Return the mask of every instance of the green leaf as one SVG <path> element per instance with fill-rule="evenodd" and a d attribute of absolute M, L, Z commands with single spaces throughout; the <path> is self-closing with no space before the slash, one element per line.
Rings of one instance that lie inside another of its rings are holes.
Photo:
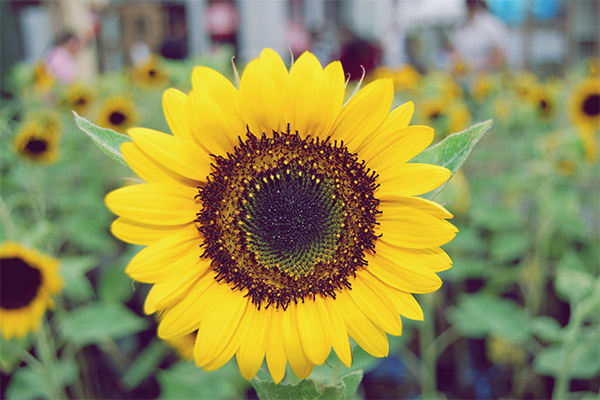
<path fill-rule="evenodd" d="M 460 169 L 472 151 L 474 147 L 493 124 L 492 119 L 475 125 L 461 132 L 455 133 L 450 135 L 440 142 L 420 153 L 412 162 L 417 163 L 422 163 L 439 165 L 448 168 L 453 174 Z M 424 197 L 430 199 L 436 196 L 445 184 L 423 196 Z"/>
<path fill-rule="evenodd" d="M 599 335 L 597 328 L 589 328 L 580 336 L 573 350 L 568 353 L 562 344 L 555 344 L 541 350 L 536 356 L 533 364 L 534 370 L 538 373 L 543 375 L 556 376 L 560 374 L 563 369 L 568 368 L 568 373 L 570 378 L 586 379 L 591 379 L 597 376 L 600 371 L 600 346 L 598 346 Z M 565 365 L 568 356 L 568 365 Z"/>
<path fill-rule="evenodd" d="M 94 295 L 94 290 L 92 285 L 85 275 L 88 271 L 94 268 L 97 264 L 97 259 L 92 256 L 82 256 L 78 257 L 65 257 L 60 259 L 61 265 L 61 274 L 65 281 L 64 295 L 71 300 L 77 302 L 82 302 L 91 299 Z"/>
<path fill-rule="evenodd" d="M 122 134 L 110 129 L 100 127 L 81 117 L 75 112 L 73 111 L 77 127 L 85 133 L 108 155 L 115 160 L 125 165 L 127 165 L 120 151 L 121 144 L 132 141 L 130 137 Z"/>
<path fill-rule="evenodd" d="M 77 308 L 70 311 L 61 322 L 60 327 L 60 332 L 67 340 L 71 340 L 76 344 L 82 346 L 93 343 L 98 343 L 110 338 L 114 339 L 134 334 L 146 328 L 149 325 L 147 321 L 139 317 L 127 308 L 119 303 L 96 303 Z"/>
<path fill-rule="evenodd" d="M 535 318 L 531 323 L 531 327 L 532 333 L 538 337 L 541 341 L 548 343 L 552 343 L 557 342 L 563 340 L 565 333 L 562 328 L 558 321 L 551 317 L 547 316 L 541 316 Z"/>
<path fill-rule="evenodd" d="M 40 368 L 24 367 L 17 370 L 12 376 L 6 389 L 6 399 L 28 399 L 51 398 L 53 393 L 48 386 L 48 379 L 44 374 L 49 374 L 52 382 L 59 388 L 64 388 L 74 382 L 78 377 L 78 368 L 77 363 L 72 359 L 67 360 L 63 360 L 53 364 L 52 367 L 44 371 Z"/>
<path fill-rule="evenodd" d="M 145 379 L 151 375 L 156 370 L 163 359 L 169 352 L 169 350 L 161 340 L 156 339 L 151 343 L 150 343 L 128 368 L 121 380 L 125 387 L 131 390 L 136 387 Z"/>
<path fill-rule="evenodd" d="M 28 352 L 31 347 L 34 336 L 29 334 L 21 338 L 12 338 L 7 340 L 0 336 L 0 369 L 4 372 L 11 372 L 22 360 L 24 352 Z"/>
<path fill-rule="evenodd" d="M 463 295 L 458 299 L 457 306 L 451 307 L 446 314 L 448 318 L 462 334 L 468 337 L 481 338 L 488 334 L 493 334 L 514 342 L 521 343 L 529 336 L 529 319 L 525 310 L 513 301 L 482 293 Z"/>
<path fill-rule="evenodd" d="M 354 399 L 360 383 L 363 377 L 363 371 L 359 370 L 350 373 L 344 376 L 334 385 L 321 385 L 311 379 L 305 379 L 295 384 L 275 383 L 269 380 L 265 380 L 255 377 L 251 382 L 261 400 L 277 400 L 314 399 L 321 399 L 325 400 L 342 399 Z"/>
<path fill-rule="evenodd" d="M 131 279 L 127 276 L 123 270 L 122 264 L 115 263 L 115 264 L 102 269 L 98 284 L 98 295 L 100 299 L 106 302 L 114 301 L 123 303 L 128 301 L 134 293 L 134 290 Z"/>
<path fill-rule="evenodd" d="M 570 302 L 577 302 L 588 296 L 592 293 L 593 289 L 594 278 L 587 270 L 576 251 L 569 249 L 564 255 L 560 261 L 557 271 L 557 275 L 554 281 L 554 287 L 561 299 Z"/>
<path fill-rule="evenodd" d="M 531 242 L 528 234 L 520 231 L 513 231 L 511 232 L 497 232 L 493 235 L 489 246 L 490 254 L 493 260 L 499 263 L 509 262 L 513 260 L 522 258 L 526 252 L 530 247 Z"/>
<path fill-rule="evenodd" d="M 157 379 L 160 385 L 161 391 L 160 399 L 211 399 L 240 398 L 245 396 L 245 392 L 247 388 L 247 382 L 241 379 L 235 361 L 232 360 L 216 371 L 206 372 L 199 368 L 192 362 L 181 361 L 173 365 L 167 370 L 162 370 L 157 373 Z"/>

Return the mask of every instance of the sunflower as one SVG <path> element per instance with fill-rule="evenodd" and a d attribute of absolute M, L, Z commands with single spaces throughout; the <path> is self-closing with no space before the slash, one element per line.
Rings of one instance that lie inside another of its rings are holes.
<path fill-rule="evenodd" d="M 125 271 L 135 280 L 153 284 L 144 306 L 146 313 L 162 312 L 157 335 L 168 340 L 197 331 L 193 354 L 196 364 L 209 371 L 219 368 L 235 355 L 242 375 L 251 380 L 265 360 L 275 383 L 283 379 L 288 361 L 298 378 L 307 378 L 314 366 L 324 363 L 332 348 L 346 366 L 353 362 L 349 337 L 375 357 L 388 356 L 387 334 L 402 334 L 401 316 L 422 321 L 423 313 L 412 294 L 436 291 L 442 283 L 436 272 L 451 268 L 451 259 L 438 247 L 452 240 L 458 230 L 445 219 L 453 216 L 438 204 L 415 196 L 441 186 L 450 176 L 450 171 L 439 166 L 407 162 L 431 143 L 434 129 L 423 126 L 408 126 L 415 106 L 409 102 L 389 112 L 394 97 L 391 79 L 374 81 L 357 92 L 344 106 L 345 74 L 337 60 L 323 69 L 313 53 L 303 53 L 288 71 L 278 54 L 267 48 L 244 71 L 238 89 L 219 73 L 207 67 L 196 67 L 192 74 L 192 90 L 188 95 L 171 88 L 163 96 L 164 113 L 173 135 L 142 128 L 128 130 L 133 142 L 120 146 L 125 160 L 146 183 L 120 188 L 106 195 L 107 206 L 120 217 L 111 226 L 113 234 L 126 242 L 148 246 L 134 257 Z"/>
<path fill-rule="evenodd" d="M 489 98 L 492 91 L 492 78 L 489 74 L 485 73 L 481 73 L 474 77 L 469 86 L 470 95 L 475 101 L 479 102 L 483 102 Z"/>
<path fill-rule="evenodd" d="M 53 307 L 54 303 L 51 296 L 59 293 L 63 285 L 63 281 L 58 272 L 59 268 L 59 261 L 50 257 L 12 242 L 6 242 L 0 246 L 0 330 L 5 340 L 14 337 L 21 338 L 29 332 L 38 330 L 43 316 L 47 308 Z"/>
<path fill-rule="evenodd" d="M 90 86 L 84 85 L 80 83 L 75 83 L 66 87 L 62 96 L 61 103 L 69 110 L 73 110 L 79 114 L 84 114 L 90 107 L 96 97 L 96 91 Z"/>
<path fill-rule="evenodd" d="M 420 81 L 421 77 L 418 71 L 410 65 L 406 64 L 397 68 L 383 66 L 376 68 L 373 74 L 375 79 L 390 78 L 393 80 L 395 91 L 412 90 L 416 88 Z"/>
<path fill-rule="evenodd" d="M 40 94 L 45 94 L 53 87 L 55 83 L 55 79 L 49 72 L 44 62 L 40 61 L 41 62 L 36 63 L 33 69 L 32 74 L 32 85 L 35 91 Z"/>
<path fill-rule="evenodd" d="M 139 86 L 145 88 L 158 88 L 163 87 L 169 82 L 169 77 L 167 73 L 160 63 L 159 58 L 155 56 L 150 56 L 147 60 L 136 66 L 132 70 L 132 74 L 133 82 Z"/>
<path fill-rule="evenodd" d="M 572 94 L 570 102 L 570 110 L 571 116 L 575 124 L 580 127 L 589 127 L 597 131 L 600 124 L 600 80 L 596 78 L 587 78 L 580 82 L 575 88 Z"/>
<path fill-rule="evenodd" d="M 57 160 L 58 154 L 60 135 L 56 128 L 51 125 L 46 125 L 38 119 L 30 119 L 24 122 L 13 141 L 14 149 L 19 156 L 25 159 L 36 163 L 49 164 Z"/>
<path fill-rule="evenodd" d="M 134 103 L 129 98 L 119 95 L 114 95 L 105 100 L 101 108 L 98 119 L 98 124 L 103 127 L 112 129 L 122 133 L 135 124 L 137 118 L 137 114 Z"/>

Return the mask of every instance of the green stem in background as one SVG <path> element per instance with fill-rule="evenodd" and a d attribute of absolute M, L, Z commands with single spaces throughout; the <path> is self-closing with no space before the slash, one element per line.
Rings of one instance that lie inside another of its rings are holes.
<path fill-rule="evenodd" d="M 585 319 L 588 313 L 598 306 L 598 300 L 595 296 L 591 296 L 577 305 L 571 304 L 574 311 L 567 327 L 568 331 L 562 347 L 561 359 L 559 373 L 556 379 L 552 395 L 552 400 L 558 400 L 567 398 L 567 394 L 569 389 L 571 364 L 578 354 L 574 351 L 577 341 L 580 337 L 580 332 L 585 322 Z"/>
<path fill-rule="evenodd" d="M 38 337 L 37 346 L 43 368 L 43 374 L 49 398 L 54 399 L 66 399 L 66 397 L 62 387 L 60 387 L 57 377 L 55 373 L 56 371 L 55 367 L 57 363 L 56 356 L 56 350 L 51 336 L 48 331 L 49 327 L 48 322 L 44 316 Z"/>
<path fill-rule="evenodd" d="M 425 317 L 423 322 L 419 325 L 419 340 L 420 354 L 422 359 L 421 374 L 421 398 L 437 398 L 437 355 L 435 337 L 435 322 L 433 312 L 434 295 L 430 294 L 426 296 L 423 296 L 423 300 L 422 304 Z"/>
<path fill-rule="evenodd" d="M 11 217 L 11 212 L 8 206 L 4 200 L 0 196 L 0 220 L 1 226 L 5 231 L 8 235 L 8 239 L 17 240 L 16 236 L 17 232 L 16 227 Z"/>

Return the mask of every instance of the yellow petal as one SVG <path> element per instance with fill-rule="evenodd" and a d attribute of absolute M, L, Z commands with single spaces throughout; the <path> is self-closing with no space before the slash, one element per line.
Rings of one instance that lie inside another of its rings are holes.
<path fill-rule="evenodd" d="M 256 375 L 263 361 L 265 354 L 267 342 L 267 333 L 270 322 L 269 318 L 271 314 L 263 309 L 259 310 L 254 307 L 250 312 L 251 316 L 251 323 L 246 337 L 242 342 L 236 356 L 238 366 L 243 377 L 250 381 Z"/>
<path fill-rule="evenodd" d="M 234 292 L 228 284 L 222 283 L 217 283 L 210 287 L 206 294 L 210 299 L 207 305 L 207 311 L 199 327 L 194 349 L 194 359 L 198 365 L 204 365 L 214 360 L 230 341 L 235 331 L 239 325 L 246 308 L 248 302 L 248 298 L 244 298 L 239 292 Z"/>
<path fill-rule="evenodd" d="M 202 148 L 194 143 L 181 138 L 144 128 L 132 128 L 127 131 L 129 135 L 144 153 L 165 168 L 187 178 L 199 182 L 207 181 L 206 180 L 211 171 L 210 159 Z"/>
<path fill-rule="evenodd" d="M 312 371 L 314 364 L 310 362 L 304 353 L 298 332 L 297 315 L 297 309 L 295 304 L 290 304 L 283 314 L 283 321 L 282 328 L 283 334 L 282 339 L 288 361 L 293 371 L 298 378 L 303 379 L 307 377 Z"/>
<path fill-rule="evenodd" d="M 127 266 L 126 272 L 132 279 L 146 283 L 152 283 L 164 281 L 176 277 L 188 275 L 193 268 L 197 268 L 196 263 L 202 254 L 200 249 L 203 239 L 197 230 L 193 225 L 189 225 L 187 228 L 176 232 L 156 242 L 137 253 Z M 208 268 L 210 264 L 210 259 L 202 258 L 205 264 L 204 268 Z"/>
<path fill-rule="evenodd" d="M 387 79 L 383 79 L 372 82 L 363 88 L 353 97 L 348 102 L 342 109 L 335 123 L 332 132 L 332 139 L 337 140 L 343 140 L 347 147 L 352 151 L 356 151 L 362 144 L 365 141 L 371 140 L 373 133 L 379 128 L 386 118 L 392 104 L 393 96 L 393 84 L 391 80 Z"/>
<path fill-rule="evenodd" d="M 331 332 L 333 347 L 339 359 L 348 367 L 350 367 L 352 363 L 352 354 L 347 332 L 343 318 L 338 309 L 334 298 L 328 297 L 322 300 L 318 300 L 318 303 L 321 302 L 326 306 L 330 317 L 332 330 Z"/>
<path fill-rule="evenodd" d="M 343 290 L 338 293 L 335 301 L 337 308 L 342 315 L 348 332 L 358 345 L 370 354 L 376 357 L 384 357 L 388 355 L 389 347 L 387 337 L 383 331 L 369 320 L 356 305 L 348 293 L 348 290 Z"/>
<path fill-rule="evenodd" d="M 252 61 L 246 66 L 240 81 L 240 103 L 243 120 L 247 123 L 251 132 L 258 136 L 262 133 L 270 134 L 273 130 L 278 131 L 287 129 L 283 120 L 283 107 L 288 75 L 285 65 L 277 53 L 271 49 L 264 49 L 259 58 Z"/>
<path fill-rule="evenodd" d="M 243 121 L 240 113 L 239 92 L 228 79 L 213 69 L 201 66 L 194 68 L 192 76 L 193 89 L 190 95 L 190 127 L 196 140 L 209 154 L 224 155 L 232 151 L 238 140 L 238 136 L 244 137 L 246 132 L 246 125 Z"/>
<path fill-rule="evenodd" d="M 443 250 L 438 247 L 420 249 L 404 248 L 392 245 L 382 240 L 378 240 L 376 246 L 376 253 L 389 260 L 402 260 L 403 263 L 417 267 L 427 268 L 435 272 L 444 271 L 452 267 L 452 261 L 448 255 Z"/>
<path fill-rule="evenodd" d="M 269 311 L 271 314 L 271 323 L 268 335 L 268 339 L 266 353 L 266 361 L 273 380 L 276 385 L 285 377 L 287 359 L 286 359 L 282 336 L 283 332 L 282 323 L 283 311 L 270 306 Z"/>
<path fill-rule="evenodd" d="M 438 187 L 447 181 L 451 175 L 451 171 L 446 168 L 434 165 L 414 163 L 400 165 L 396 168 L 389 168 L 379 173 L 379 180 L 380 186 L 377 190 L 376 194 L 378 198 L 385 198 L 391 196 L 412 196 L 426 193 Z"/>
<path fill-rule="evenodd" d="M 343 86 L 340 94 L 339 78 L 336 80 L 335 67 L 331 67 L 328 71 L 324 72 L 318 59 L 311 53 L 305 52 L 296 61 L 290 69 L 287 94 L 285 99 L 284 116 L 285 122 L 289 123 L 291 132 L 297 131 L 303 136 L 309 135 L 314 136 L 325 135 L 333 123 L 342 106 Z M 343 72 L 338 70 L 341 74 L 343 83 Z"/>
<path fill-rule="evenodd" d="M 379 208 L 382 213 L 386 215 L 400 215 L 404 213 L 409 213 L 411 209 L 415 209 L 435 217 L 448 219 L 454 216 L 442 206 L 435 202 L 426 199 L 414 197 L 398 196 L 389 196 L 380 199 L 381 202 Z"/>
<path fill-rule="evenodd" d="M 201 366 L 207 371 L 213 371 L 220 368 L 228 362 L 239 349 L 242 342 L 246 340 L 252 318 L 252 312 L 255 308 L 255 305 L 250 302 L 248 302 L 244 313 L 240 321 L 239 326 L 235 329 L 234 334 L 229 342 L 216 358 L 205 365 Z"/>
<path fill-rule="evenodd" d="M 214 278 L 214 274 L 208 273 L 200 279 L 180 301 L 171 308 L 167 309 L 163 314 L 158 327 L 158 336 L 162 339 L 169 339 L 178 337 L 192 332 L 198 329 L 203 316 L 206 312 L 206 304 L 210 298 L 206 296 L 207 290 L 211 285 L 216 284 L 216 280 Z"/>
<path fill-rule="evenodd" d="M 397 336 L 402 334 L 402 325 L 400 317 L 391 301 L 381 294 L 376 293 L 361 279 L 361 275 L 357 273 L 357 278 L 351 282 L 353 288 L 348 292 L 356 305 L 371 322 L 386 332 Z"/>
<path fill-rule="evenodd" d="M 145 181 L 150 183 L 154 182 L 177 183 L 189 186 L 196 186 L 197 182 L 180 175 L 165 167 L 160 163 L 156 162 L 150 157 L 145 154 L 135 143 L 131 142 L 122 144 L 120 150 L 126 161 L 136 174 Z"/>
<path fill-rule="evenodd" d="M 201 205 L 193 198 L 198 193 L 196 188 L 176 184 L 156 183 L 146 183 L 117 189 L 107 194 L 105 201 L 108 208 L 117 215 L 136 221 L 156 225 L 176 225 L 187 224 L 194 221 Z"/>
<path fill-rule="evenodd" d="M 320 365 L 326 360 L 331 348 L 331 344 L 330 333 L 326 331 L 324 324 L 321 319 L 329 318 L 327 314 L 321 316 L 320 311 L 317 307 L 315 301 L 307 299 L 302 303 L 298 304 L 297 311 L 297 320 L 299 336 L 306 356 L 313 364 Z"/>
<path fill-rule="evenodd" d="M 389 113 L 383 123 L 373 135 L 373 140 L 367 140 L 357 147 L 357 151 L 359 158 L 369 162 L 377 156 L 392 143 L 396 141 L 400 136 L 406 132 L 405 128 L 408 127 L 414 112 L 414 103 L 410 101 L 396 108 Z"/>
<path fill-rule="evenodd" d="M 406 212 L 401 214 L 383 214 L 378 217 L 378 224 L 377 231 L 382 234 L 381 240 L 385 242 L 396 246 L 408 248 L 427 248 L 439 246 L 447 243 L 455 237 L 457 230 L 455 226 L 443 219 L 437 218 L 413 208 L 406 208 Z"/>
<path fill-rule="evenodd" d="M 373 158 L 369 159 L 368 166 L 372 169 L 379 173 L 384 173 L 389 169 L 395 169 L 400 165 L 406 163 L 426 148 L 430 144 L 434 137 L 434 133 L 433 129 L 425 126 L 412 126 L 402 130 L 390 133 L 396 139 L 392 141 Z"/>
<path fill-rule="evenodd" d="M 167 280 L 153 285 L 148 294 L 144 304 L 144 313 L 149 314 L 169 308 L 179 301 L 182 297 L 186 295 L 189 291 L 196 283 L 200 279 L 209 271 L 201 269 L 205 261 L 197 260 L 198 269 L 190 275 Z"/>
<path fill-rule="evenodd" d="M 412 294 L 397 290 L 385 283 L 370 273 L 365 273 L 361 272 L 356 274 L 375 292 L 379 293 L 389 299 L 390 303 L 394 305 L 396 312 L 405 317 L 415 320 L 423 320 L 423 312 L 420 306 Z"/>
<path fill-rule="evenodd" d="M 172 88 L 168 88 L 163 94 L 162 104 L 166 120 L 173 135 L 189 141 L 193 141 L 193 137 L 190 129 L 189 120 L 189 107 L 188 96 L 179 90 Z"/>
<path fill-rule="evenodd" d="M 378 254 L 376 256 L 366 253 L 365 258 L 368 263 L 366 271 L 374 275 L 391 286 L 399 290 L 411 293 L 430 293 L 440 288 L 442 283 L 441 279 L 433 272 L 429 269 L 403 265 L 399 263 L 402 260 L 396 260 L 392 262 Z"/>
<path fill-rule="evenodd" d="M 116 219 L 111 225 L 111 233 L 120 240 L 130 243 L 144 246 L 149 245 L 171 234 L 180 230 L 185 229 L 186 225 L 164 226 L 146 224 L 120 217 Z"/>

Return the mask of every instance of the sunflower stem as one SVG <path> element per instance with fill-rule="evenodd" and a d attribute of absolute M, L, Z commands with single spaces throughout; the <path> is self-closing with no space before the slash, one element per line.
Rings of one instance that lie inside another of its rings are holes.
<path fill-rule="evenodd" d="M 38 338 L 38 346 L 42 367 L 43 375 L 46 382 L 46 388 L 48 392 L 49 398 L 54 399 L 66 399 L 66 398 L 63 388 L 58 385 L 58 380 L 55 374 L 56 369 L 55 368 L 57 363 L 55 347 L 52 339 L 48 332 L 48 323 L 45 317 L 42 320 L 40 332 Z"/>

